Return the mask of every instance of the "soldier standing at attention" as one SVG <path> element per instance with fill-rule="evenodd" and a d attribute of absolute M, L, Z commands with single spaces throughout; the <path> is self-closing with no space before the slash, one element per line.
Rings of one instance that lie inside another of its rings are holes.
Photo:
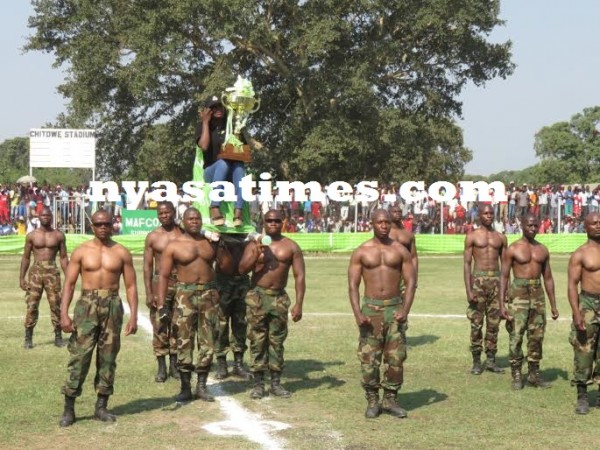
<path fill-rule="evenodd" d="M 587 385 L 594 383 L 600 386 L 600 350 L 599 346 L 600 336 L 600 213 L 590 213 L 585 220 L 585 224 L 588 241 L 577 249 L 571 256 L 568 267 L 568 297 L 572 312 L 573 321 L 571 326 L 570 341 L 574 351 L 574 371 L 572 383 L 577 389 L 577 405 L 575 410 L 576 414 L 589 414 L 589 403 L 587 391 Z M 600 407 L 600 395 L 595 406 Z M 581 289 L 578 294 L 578 285 Z"/>
<path fill-rule="evenodd" d="M 90 367 L 93 351 L 96 346 L 96 371 L 94 385 L 97 395 L 94 418 L 106 422 L 116 422 L 116 416 L 107 411 L 108 397 L 112 395 L 116 368 L 116 359 L 120 349 L 120 336 L 124 313 L 119 293 L 119 283 L 122 274 L 125 285 L 127 299 L 130 310 L 130 317 L 125 329 L 125 335 L 135 334 L 137 330 L 137 318 L 138 298 L 135 272 L 131 255 L 127 249 L 111 239 L 113 227 L 111 214 L 101 209 L 92 215 L 93 240 L 84 243 L 73 252 L 67 271 L 61 302 L 61 325 L 64 332 L 72 333 L 69 344 L 70 359 L 68 365 L 68 376 L 62 391 L 65 396 L 65 405 L 64 412 L 59 424 L 63 427 L 72 425 L 76 419 L 74 409 L 75 398 L 81 395 L 82 387 Z M 76 282 L 81 274 L 81 296 L 74 309 L 73 320 L 69 317 L 69 306 L 72 300 Z"/>
<path fill-rule="evenodd" d="M 149 233 L 145 240 L 143 264 L 144 274 L 144 282 L 146 294 L 146 304 L 149 309 L 150 320 L 153 327 L 153 350 L 158 362 L 158 370 L 155 378 L 155 382 L 165 382 L 169 375 L 179 380 L 179 373 L 177 369 L 177 337 L 175 332 L 176 326 L 175 309 L 175 284 L 177 280 L 176 272 L 171 273 L 168 280 L 168 286 L 165 305 L 169 313 L 170 320 L 166 322 L 159 320 L 157 309 L 157 292 L 158 274 L 161 256 L 168 243 L 182 235 L 182 231 L 175 223 L 175 208 L 171 202 L 159 202 L 157 209 L 157 215 L 161 226 Z M 169 356 L 169 371 L 167 375 L 166 362 L 166 356 Z"/>
<path fill-rule="evenodd" d="M 265 233 L 273 241 L 268 245 L 255 241 L 247 244 L 239 266 L 240 273 L 247 273 L 252 270 L 251 287 L 246 296 L 246 306 L 251 356 L 250 367 L 255 383 L 250 395 L 254 400 L 265 397 L 264 376 L 266 370 L 270 370 L 271 380 L 270 394 L 280 397 L 289 398 L 292 394 L 281 386 L 281 374 L 284 367 L 284 342 L 288 333 L 288 311 L 291 301 L 285 290 L 290 268 L 293 272 L 295 283 L 295 303 L 291 310 L 291 317 L 294 322 L 301 320 L 305 289 L 305 266 L 302 251 L 294 241 L 285 237 L 281 233 L 283 223 L 281 213 L 276 210 L 269 210 L 264 217 Z"/>
<path fill-rule="evenodd" d="M 50 208 L 44 206 L 40 215 L 40 227 L 27 235 L 20 267 L 20 286 L 26 293 L 26 299 L 27 311 L 25 319 L 25 335 L 24 348 L 29 349 L 33 348 L 33 330 L 37 323 L 39 315 L 39 305 L 43 290 L 45 289 L 50 308 L 52 323 L 55 335 L 54 345 L 61 348 L 65 343 L 62 338 L 60 319 L 60 299 L 61 285 L 60 274 L 55 261 L 58 252 L 60 256 L 60 263 L 63 273 L 67 271 L 68 260 L 65 235 L 60 231 L 52 228 L 52 214 Z M 34 256 L 34 265 L 30 268 L 30 260 L 32 251 Z M 29 269 L 28 281 L 24 280 Z"/>
<path fill-rule="evenodd" d="M 389 212 L 380 209 L 373 211 L 371 218 L 374 237 L 360 246 L 352 254 L 348 271 L 349 296 L 354 316 L 360 332 L 358 352 L 362 374 L 362 385 L 365 391 L 368 405 L 365 414 L 365 418 L 376 418 L 382 411 L 400 418 L 406 418 L 407 412 L 397 404 L 397 393 L 403 383 L 403 364 L 407 356 L 406 338 L 407 320 L 414 298 L 416 278 L 415 269 L 409 252 L 403 245 L 390 238 L 391 222 Z M 361 278 L 365 281 L 365 288 L 361 306 L 359 300 L 359 289 Z M 405 279 L 406 285 L 404 296 L 400 293 L 400 280 Z M 384 390 L 383 403 L 379 404 L 379 390 L 382 386 Z M 385 370 L 383 374 L 379 373 L 382 360 Z"/>
<path fill-rule="evenodd" d="M 501 274 L 499 299 L 501 316 L 506 319 L 506 328 L 510 336 L 509 351 L 509 358 L 512 376 L 512 389 L 519 390 L 523 388 L 522 371 L 523 356 L 522 340 L 527 331 L 528 347 L 527 357 L 529 369 L 527 380 L 530 385 L 547 389 L 552 385 L 542 379 L 539 368 L 542 357 L 542 347 L 546 323 L 545 299 L 541 276 L 550 302 L 553 321 L 560 317 L 556 305 L 553 278 L 550 265 L 550 256 L 546 247 L 535 240 L 539 227 L 539 221 L 534 214 L 528 213 L 522 219 L 523 237 L 509 246 L 503 257 Z M 507 293 L 511 268 L 514 276 L 511 286 Z"/>
<path fill-rule="evenodd" d="M 505 371 L 496 365 L 495 356 L 497 352 L 498 335 L 500 321 L 499 294 L 500 261 L 507 247 L 507 240 L 505 236 L 493 229 L 494 211 L 490 204 L 485 204 L 479 207 L 479 216 L 481 227 L 469 233 L 465 238 L 464 259 L 464 279 L 468 303 L 467 316 L 471 323 L 470 346 L 473 359 L 472 374 L 477 375 L 482 374 L 481 354 L 484 349 L 484 341 L 482 331 L 484 320 L 486 321 L 485 348 L 487 358 L 485 369 L 495 373 L 501 373 Z"/>

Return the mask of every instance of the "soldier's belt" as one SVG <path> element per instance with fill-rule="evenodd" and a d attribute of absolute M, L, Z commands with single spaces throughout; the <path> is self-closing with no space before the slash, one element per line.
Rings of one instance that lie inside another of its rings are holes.
<path fill-rule="evenodd" d="M 584 290 L 581 290 L 581 291 L 580 295 L 585 296 L 592 299 L 596 300 L 600 300 L 600 293 L 595 294 Z"/>
<path fill-rule="evenodd" d="M 282 295 L 285 293 L 285 289 L 273 289 L 263 288 L 258 286 L 254 286 L 252 289 L 258 291 L 267 295 L 276 296 Z"/>
<path fill-rule="evenodd" d="M 402 301 L 401 297 L 394 297 L 387 299 L 375 299 L 368 297 L 363 297 L 363 303 L 368 305 L 381 306 L 392 306 L 400 304 Z"/>
<path fill-rule="evenodd" d="M 472 275 L 475 276 L 494 277 L 499 277 L 500 275 L 500 271 L 474 271 L 473 270 Z"/>
<path fill-rule="evenodd" d="M 53 260 L 51 261 L 36 261 L 35 260 L 34 265 L 36 265 L 44 267 L 54 267 L 56 266 L 56 262 Z"/>
<path fill-rule="evenodd" d="M 177 273 L 176 271 L 172 271 L 168 279 L 170 281 L 177 281 Z M 159 273 L 154 273 L 153 276 L 154 279 L 157 280 L 159 276 Z"/>
<path fill-rule="evenodd" d="M 119 291 L 118 289 L 94 289 L 90 290 L 86 289 L 82 289 L 81 294 L 84 295 L 91 295 L 101 297 L 107 297 L 111 296 L 118 295 Z"/>
<path fill-rule="evenodd" d="M 217 284 L 214 280 L 206 283 L 190 283 L 178 282 L 175 284 L 176 288 L 180 288 L 186 290 L 190 290 L 203 291 L 211 289 L 217 289 Z"/>
<path fill-rule="evenodd" d="M 542 283 L 540 278 L 534 279 L 513 278 L 513 284 L 516 286 L 541 286 Z"/>

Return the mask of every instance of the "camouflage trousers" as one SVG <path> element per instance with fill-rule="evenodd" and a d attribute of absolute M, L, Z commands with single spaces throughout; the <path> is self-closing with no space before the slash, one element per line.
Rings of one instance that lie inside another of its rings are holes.
<path fill-rule="evenodd" d="M 399 297 L 386 300 L 379 300 L 363 297 L 361 308 L 361 312 L 370 319 L 370 323 L 359 327 L 359 342 L 357 354 L 361 364 L 362 382 L 363 388 L 373 388 L 377 389 L 381 387 L 395 391 L 399 390 L 403 383 L 403 364 L 407 357 L 406 331 L 408 326 L 407 322 L 399 323 L 394 318 L 394 314 L 404 301 Z M 380 367 L 383 360 L 383 377 L 380 373 Z"/>
<path fill-rule="evenodd" d="M 508 293 L 506 303 L 507 310 L 513 320 L 506 322 L 506 329 L 509 334 L 509 359 L 511 366 L 521 364 L 524 357 L 522 349 L 522 343 L 526 331 L 527 333 L 527 361 L 532 362 L 539 362 L 542 358 L 542 346 L 545 332 L 546 322 L 545 299 L 541 279 L 524 279 L 514 278 Z"/>
<path fill-rule="evenodd" d="M 176 329 L 178 356 L 178 369 L 183 372 L 208 372 L 211 367 L 221 314 L 219 304 L 219 297 L 215 281 L 203 284 L 177 282 L 175 286 L 176 290 Z M 196 344 L 198 348 L 197 365 L 193 364 L 193 354 Z"/>
<path fill-rule="evenodd" d="M 27 308 L 24 324 L 26 328 L 35 328 L 39 317 L 39 305 L 44 289 L 50 306 L 51 320 L 54 328 L 60 328 L 60 320 L 61 282 L 59 269 L 54 261 L 36 261 L 29 270 L 28 275 L 28 288 L 26 294 L 25 300 Z"/>
<path fill-rule="evenodd" d="M 75 329 L 70 338 L 68 348 L 70 355 L 68 366 L 68 376 L 62 391 L 66 396 L 75 397 L 81 395 L 82 387 L 89 370 L 94 349 L 96 347 L 96 373 L 94 381 L 95 390 L 99 394 L 112 395 L 116 368 L 116 359 L 120 349 L 120 336 L 123 319 L 123 307 L 117 290 L 83 290 L 80 298 L 75 305 L 73 320 L 73 325 Z"/>
<path fill-rule="evenodd" d="M 153 352 L 155 356 L 164 356 L 172 354 L 177 355 L 177 339 L 175 331 L 176 325 L 175 289 L 176 277 L 172 275 L 169 279 L 167 294 L 165 300 L 165 306 L 169 309 L 171 319 L 169 323 L 165 323 L 159 320 L 157 308 L 147 304 L 149 308 L 149 315 L 153 330 L 153 338 L 152 342 Z M 158 280 L 158 276 L 156 274 L 153 278 L 152 290 L 156 293 Z"/>
<path fill-rule="evenodd" d="M 467 317 L 471 322 L 470 345 L 470 349 L 472 353 L 482 353 L 484 349 L 484 342 L 483 331 L 484 319 L 486 322 L 485 345 L 485 352 L 496 354 L 497 350 L 499 327 L 501 318 L 499 308 L 499 272 L 474 272 L 472 275 L 472 289 L 475 298 L 473 303 L 470 302 L 467 309 Z"/>
<path fill-rule="evenodd" d="M 595 383 L 600 385 L 600 350 L 599 346 L 600 334 L 600 294 L 590 294 L 582 291 L 579 296 L 579 309 L 585 322 L 585 331 L 578 330 L 573 323 L 569 339 L 574 351 L 574 371 L 572 384 L 588 384 Z"/>
<path fill-rule="evenodd" d="M 256 286 L 248 291 L 245 300 L 248 326 L 247 333 L 250 344 L 250 371 L 255 372 L 260 372 L 268 370 L 279 372 L 284 369 L 284 342 L 288 334 L 288 310 L 291 303 L 289 297 L 284 289 L 278 290 L 267 289 Z"/>
<path fill-rule="evenodd" d="M 217 282 L 220 300 L 219 301 L 222 313 L 222 319 L 219 324 L 219 332 L 215 350 L 216 356 L 219 357 L 226 356 L 228 350 L 242 353 L 247 350 L 246 340 L 247 330 L 246 311 L 245 298 L 250 286 L 249 278 L 247 275 L 235 276 L 229 276 L 222 274 L 217 274 Z"/>

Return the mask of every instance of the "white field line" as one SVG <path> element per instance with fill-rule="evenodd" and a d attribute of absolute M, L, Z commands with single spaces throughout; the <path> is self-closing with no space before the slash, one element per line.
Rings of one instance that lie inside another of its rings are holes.
<path fill-rule="evenodd" d="M 245 409 L 235 400 L 227 395 L 218 384 L 212 384 L 212 388 L 215 392 L 215 397 L 218 402 L 222 412 L 227 416 L 227 420 L 221 422 L 211 423 L 202 427 L 213 434 L 226 436 L 229 435 L 241 435 L 251 441 L 261 445 L 264 448 L 270 450 L 277 450 L 287 448 L 285 440 L 275 438 L 269 434 L 274 431 L 278 431 L 291 427 L 287 424 L 273 421 L 264 421 L 260 416 Z M 151 337 L 153 333 L 152 324 L 146 314 L 138 312 L 138 327 L 144 329 Z M 127 303 L 123 303 L 125 312 L 129 314 L 130 310 Z"/>

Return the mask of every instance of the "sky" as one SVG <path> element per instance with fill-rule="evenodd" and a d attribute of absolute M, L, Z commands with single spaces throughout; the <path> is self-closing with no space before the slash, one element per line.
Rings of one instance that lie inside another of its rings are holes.
<path fill-rule="evenodd" d="M 464 131 L 465 145 L 473 151 L 473 159 L 465 168 L 468 174 L 485 176 L 505 170 L 521 170 L 538 162 L 533 146 L 535 133 L 543 127 L 562 121 L 567 121 L 585 108 L 600 105 L 600 91 L 597 87 L 600 70 L 600 35 L 597 23 L 600 16 L 600 0 L 503 0 L 501 4 L 501 17 L 507 23 L 492 33 L 489 40 L 496 42 L 513 41 L 513 62 L 517 65 L 514 74 L 506 79 L 495 79 L 482 86 L 469 85 L 462 94 L 463 115 L 459 122 Z M 0 17 L 0 53 L 2 60 L 0 94 L 0 141 L 27 135 L 30 128 L 39 128 L 54 120 L 58 114 L 65 111 L 66 102 L 57 92 L 57 86 L 63 81 L 64 75 L 60 70 L 52 67 L 52 55 L 36 52 L 22 53 L 26 38 L 31 32 L 27 27 L 27 19 L 34 12 L 28 0 L 13 0 Z"/>

